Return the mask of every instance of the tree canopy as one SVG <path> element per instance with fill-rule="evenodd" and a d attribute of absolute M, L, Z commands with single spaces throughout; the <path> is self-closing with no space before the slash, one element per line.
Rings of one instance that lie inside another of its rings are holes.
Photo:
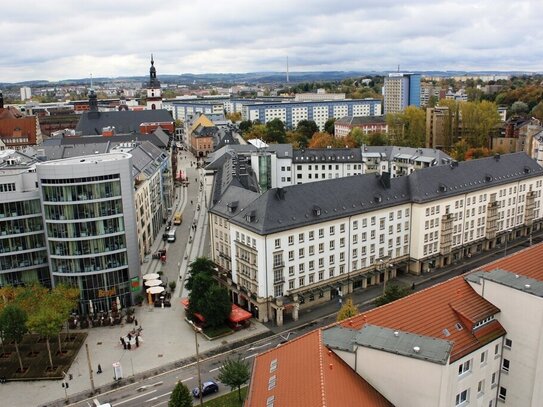
<path fill-rule="evenodd" d="M 187 386 L 179 380 L 174 388 L 171 394 L 170 399 L 168 403 L 168 407 L 192 407 L 193 405 L 191 394 Z"/>
<path fill-rule="evenodd" d="M 410 288 L 406 286 L 394 284 L 389 284 L 386 288 L 384 295 L 377 298 L 374 302 L 377 306 L 380 306 L 397 300 L 406 296 L 410 294 L 411 292 Z"/>
<path fill-rule="evenodd" d="M 357 308 L 353 303 L 352 299 L 348 298 L 344 304 L 342 306 L 338 312 L 336 319 L 338 322 L 354 316 L 358 314 L 358 310 Z"/>
<path fill-rule="evenodd" d="M 15 343 L 16 352 L 19 360 L 20 370 L 23 371 L 24 369 L 20 355 L 18 345 L 22 340 L 27 331 L 27 314 L 20 306 L 13 304 L 9 304 L 0 312 L 0 328 L 2 331 L 2 340 L 11 341 Z"/>
<path fill-rule="evenodd" d="M 220 381 L 228 386 L 233 390 L 236 388 L 238 389 L 238 397 L 239 401 L 242 401 L 241 396 L 241 386 L 248 382 L 250 378 L 250 372 L 248 363 L 239 358 L 237 359 L 227 359 L 224 363 L 220 368 L 218 378 Z"/>

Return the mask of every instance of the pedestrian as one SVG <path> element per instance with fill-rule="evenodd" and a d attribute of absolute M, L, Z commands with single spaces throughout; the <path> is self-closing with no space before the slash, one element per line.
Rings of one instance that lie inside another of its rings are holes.
<path fill-rule="evenodd" d="M 190 201 L 191 205 L 193 205 L 193 200 Z"/>
<path fill-rule="evenodd" d="M 125 341 L 123 337 L 120 337 L 120 341 L 123 346 L 125 343 Z"/>
<path fill-rule="evenodd" d="M 128 341 L 129 342 L 130 342 L 132 337 L 130 333 L 127 335 Z"/>
<path fill-rule="evenodd" d="M 131 350 L 131 344 L 129 341 L 127 346 L 128 348 L 128 350 Z"/>
<path fill-rule="evenodd" d="M 413 282 L 411 288 L 413 290 L 415 290 L 415 282 Z"/>
<path fill-rule="evenodd" d="M 102 369 L 100 363 L 99 365 L 98 363 L 97 374 L 101 374 L 102 373 Z"/>
<path fill-rule="evenodd" d="M 135 341 L 136 347 L 140 348 L 139 347 L 139 336 L 136 336 Z"/>
<path fill-rule="evenodd" d="M 129 346 L 126 344 L 128 343 L 123 341 L 123 346 L 124 350 L 127 350 L 127 346 Z"/>
<path fill-rule="evenodd" d="M 134 319 L 134 322 L 135 326 L 138 326 L 138 322 L 137 319 Z"/>

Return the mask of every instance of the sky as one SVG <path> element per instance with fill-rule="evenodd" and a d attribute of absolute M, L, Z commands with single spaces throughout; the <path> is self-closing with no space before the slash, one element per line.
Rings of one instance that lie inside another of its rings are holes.
<path fill-rule="evenodd" d="M 106 0 L 46 0 L 18 0 L 3 7 L 0 17 L 0 82 L 14 82 L 28 80 L 53 80 L 95 77 L 144 76 L 148 74 L 150 54 L 153 53 L 158 76 L 162 74 L 285 71 L 287 55 L 291 71 L 395 71 L 398 65 L 405 71 L 438 70 L 492 70 L 543 71 L 543 31 L 541 24 L 543 13 L 543 0 L 272 0 Z"/>

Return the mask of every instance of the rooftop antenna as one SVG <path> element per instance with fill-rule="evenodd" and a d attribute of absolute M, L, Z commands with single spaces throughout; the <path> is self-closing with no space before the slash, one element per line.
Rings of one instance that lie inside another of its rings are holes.
<path fill-rule="evenodd" d="M 289 65 L 288 56 L 287 54 L 286 61 L 286 82 L 289 83 Z"/>
<path fill-rule="evenodd" d="M 400 64 L 398 64 L 397 71 L 399 74 L 400 70 Z"/>

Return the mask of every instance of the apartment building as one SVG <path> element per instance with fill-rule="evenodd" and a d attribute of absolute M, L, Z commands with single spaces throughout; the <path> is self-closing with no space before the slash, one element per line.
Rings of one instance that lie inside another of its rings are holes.
<path fill-rule="evenodd" d="M 346 136 L 355 128 L 361 129 L 364 134 L 375 133 L 388 133 L 388 126 L 383 116 L 354 117 L 353 117 L 347 116 L 335 121 L 334 126 L 334 135 L 337 137 L 342 137 Z"/>
<path fill-rule="evenodd" d="M 383 92 L 384 100 L 384 113 L 397 113 L 402 111 L 409 106 L 420 106 L 421 83 L 421 74 L 405 73 L 397 73 L 390 73 L 384 80 Z"/>
<path fill-rule="evenodd" d="M 326 121 L 332 118 L 339 119 L 346 116 L 378 116 L 382 114 L 381 107 L 382 103 L 380 99 L 353 99 L 322 101 L 285 101 L 281 103 L 275 102 L 257 102 L 245 104 L 242 113 L 242 120 L 257 120 L 264 124 L 276 118 L 282 120 L 286 127 L 291 129 L 296 127 L 301 120 L 312 120 L 316 123 L 320 130 L 324 130 L 324 125 Z"/>
<path fill-rule="evenodd" d="M 260 142 L 251 142 L 247 145 L 228 145 L 213 153 L 210 159 L 211 167 L 215 168 L 214 162 L 222 163 L 222 158 L 226 155 L 245 162 L 252 170 L 257 179 L 262 192 L 272 188 L 371 173 L 390 172 L 391 177 L 407 175 L 418 169 L 451 163 L 450 157 L 439 150 L 389 146 L 364 146 L 360 148 L 293 149 L 290 144 L 267 144 Z"/>
<path fill-rule="evenodd" d="M 107 310 L 118 297 L 123 307 L 132 305 L 131 280 L 139 277 L 140 269 L 135 211 L 132 155 L 125 153 L 109 153 L 83 157 L 63 159 L 36 164 L 39 191 L 47 244 L 49 267 L 54 284 L 63 283 L 80 287 L 81 306 L 85 312 L 91 300 L 95 310 Z"/>
<path fill-rule="evenodd" d="M 51 278 L 49 272 L 47 250 L 40 201 L 40 195 L 37 187 L 36 164 L 36 159 L 18 151 L 10 150 L 2 150 L 0 156 L 0 286 L 26 284 L 34 282 L 39 282 L 46 286 L 51 286 Z"/>
<path fill-rule="evenodd" d="M 543 304 L 541 300 L 543 245 L 537 245 L 505 258 L 495 261 L 468 275 L 456 277 L 387 305 L 370 310 L 332 326 L 316 330 L 255 357 L 246 406 L 287 405 L 293 401 L 298 406 L 335 405 L 349 406 L 354 405 L 413 407 L 424 406 L 462 407 L 474 405 L 487 407 L 506 406 L 538 406 L 542 398 L 541 382 L 542 346 L 540 336 L 542 329 Z"/>
<path fill-rule="evenodd" d="M 392 178 L 387 171 L 379 175 L 361 175 L 270 189 L 255 197 L 255 188 L 245 193 L 239 188 L 236 199 L 229 200 L 221 198 L 233 184 L 221 184 L 221 192 L 215 192 L 210 212 L 212 259 L 218 264 L 221 252 L 216 248 L 229 239 L 231 270 L 227 270 L 233 300 L 252 312 L 262 321 L 273 319 L 279 325 L 285 316 L 297 319 L 298 310 L 374 284 L 379 284 L 395 276 L 398 271 L 420 274 L 436 267 L 441 267 L 504 243 L 512 237 L 526 236 L 541 228 L 541 188 L 543 184 L 543 169 L 523 152 L 420 169 L 407 176 Z M 222 236 L 215 233 L 216 225 L 222 222 Z"/>
<path fill-rule="evenodd" d="M 2 93 L 0 91 L 0 140 L 5 148 L 16 150 L 23 150 L 30 146 L 35 146 L 42 143 L 42 135 L 39 120 L 37 116 L 26 116 L 20 111 L 14 107 L 4 107 L 4 101 Z"/>

